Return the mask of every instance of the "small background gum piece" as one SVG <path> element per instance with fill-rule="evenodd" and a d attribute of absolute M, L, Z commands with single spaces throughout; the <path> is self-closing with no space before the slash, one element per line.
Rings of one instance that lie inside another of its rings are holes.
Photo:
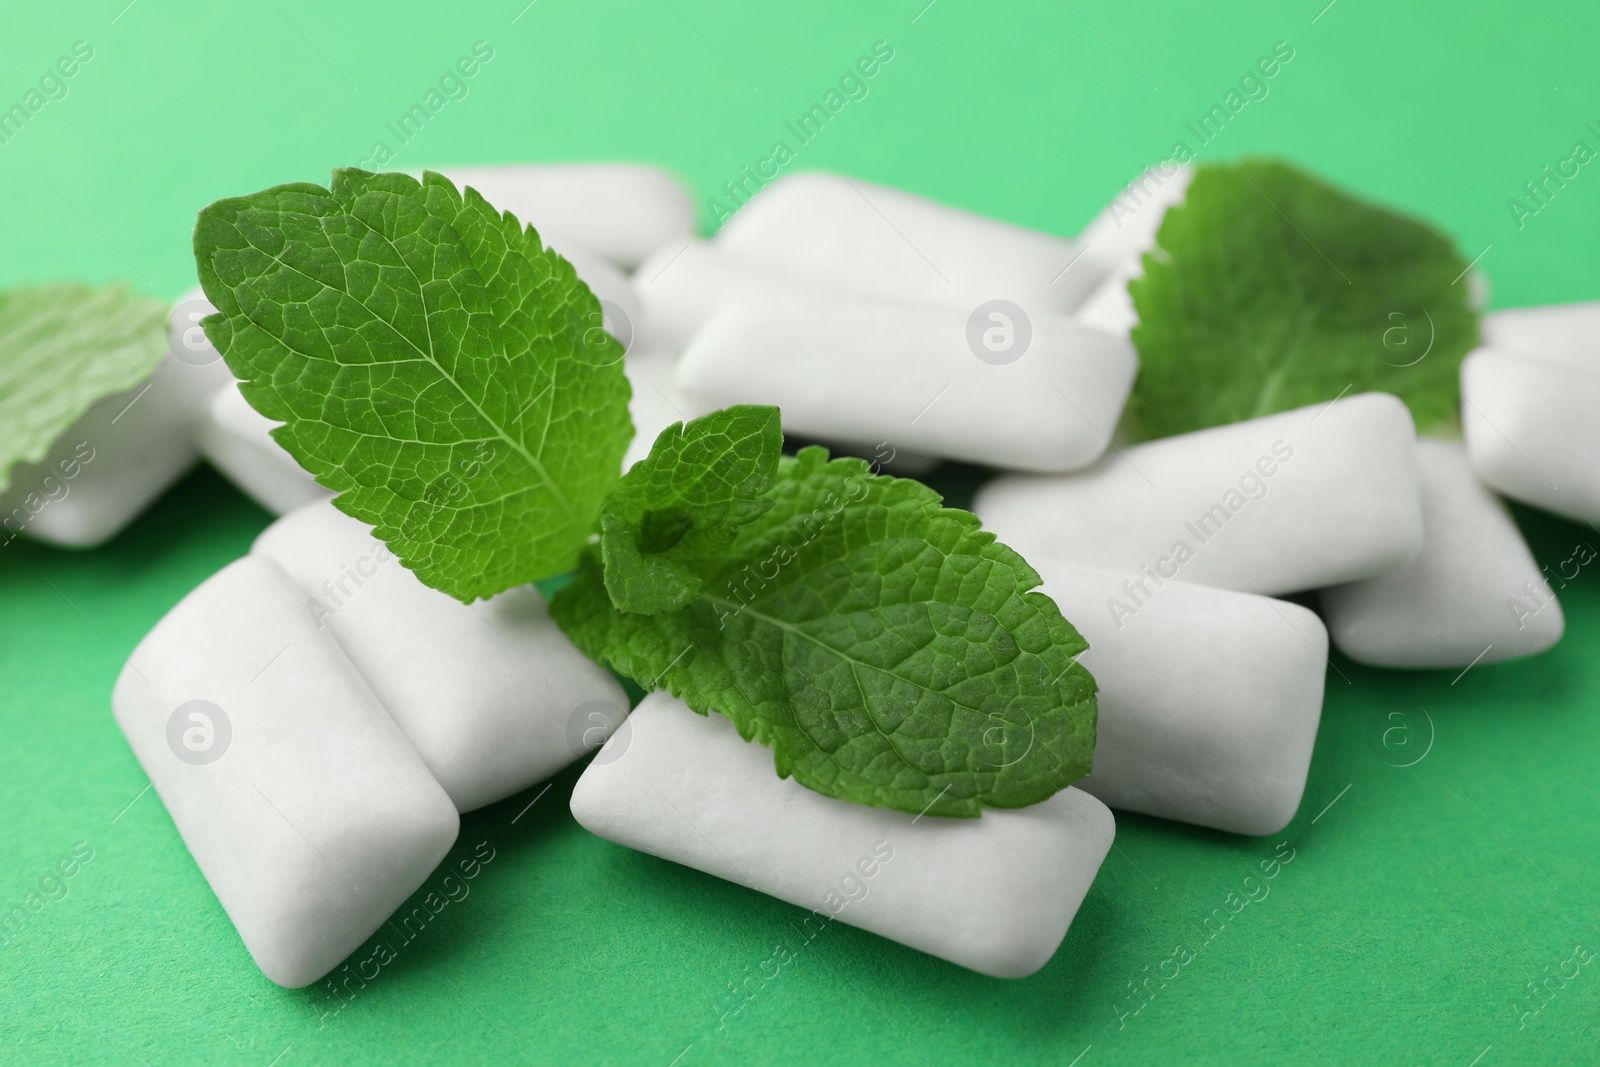
<path fill-rule="evenodd" d="M 1407 408 L 1391 394 L 1367 393 L 1241 422 L 1151 441 L 1108 455 L 1086 471 L 1060 476 L 1007 475 L 981 487 L 972 507 L 986 527 L 1026 556 L 1031 549 L 1069 561 L 1123 571 L 1159 570 L 1163 577 L 1273 596 L 1374 576 L 1403 566 L 1421 551 L 1423 531 L 1415 464 L 1415 431 Z"/>
<path fill-rule="evenodd" d="M 202 455 L 220 472 L 265 509 L 279 516 L 331 495 L 270 436 L 277 424 L 254 410 L 234 383 L 229 383 L 215 392 L 196 426 L 196 440 Z"/>
<path fill-rule="evenodd" d="M 628 405 L 635 432 L 622 461 L 623 472 L 648 455 L 658 435 L 671 424 L 688 421 L 700 414 L 678 391 L 673 380 L 679 356 L 677 352 L 669 349 L 641 346 L 629 351 L 624 362 L 624 369 L 632 389 Z"/>
<path fill-rule="evenodd" d="M 731 258 L 791 274 L 863 296 L 953 304 L 967 310 L 987 300 L 1002 298 L 1018 303 L 1031 314 L 1062 313 L 1076 307 L 1099 279 L 1069 268 L 1078 254 L 1075 240 L 1035 231 L 955 208 L 904 191 L 838 175 L 812 172 L 784 175 L 758 191 L 712 238 L 712 245 Z"/>
<path fill-rule="evenodd" d="M 1091 777 L 1076 785 L 1113 807 L 1242 834 L 1263 835 L 1279 832 L 1293 818 L 1303 794 L 1320 716 L 1327 663 L 1328 635 L 1317 615 L 1299 605 L 1232 591 L 1170 581 L 1158 586 L 1146 577 L 1079 566 L 1036 554 L 1028 558 L 1044 579 L 1043 588 L 1090 643 L 1080 660 L 1099 685 L 1097 741 Z"/>
<path fill-rule="evenodd" d="M 1138 320 L 1134 304 L 1128 289 L 1129 282 L 1142 273 L 1136 264 L 1117 269 L 1108 276 L 1072 316 L 1084 325 L 1127 339 Z"/>
<path fill-rule="evenodd" d="M 810 930 L 831 917 L 994 977 L 1023 977 L 1041 968 L 1056 951 L 1112 843 L 1115 820 L 1099 800 L 1072 788 L 1028 809 L 986 811 L 979 820 L 923 817 L 831 799 L 775 774 L 771 750 L 741 740 L 732 723 L 717 715 L 701 716 L 665 692 L 648 696 L 582 775 L 572 795 L 572 812 L 582 826 L 601 837 L 744 885 L 814 912 L 800 921 Z"/>
<path fill-rule="evenodd" d="M 1600 301 L 1499 310 L 1485 316 L 1482 322 L 1483 345 L 1510 354 L 1534 356 L 1594 374 L 1600 374 Z"/>
<path fill-rule="evenodd" d="M 1082 262 L 1073 268 L 1097 280 L 1119 272 L 1133 276 L 1140 273 L 1140 257 L 1154 246 L 1158 230 L 1167 210 L 1183 200 L 1193 173 L 1188 167 L 1169 163 L 1149 168 L 1125 188 L 1084 229 L 1077 239 L 1083 250 Z"/>
<path fill-rule="evenodd" d="M 1418 557 L 1397 572 L 1321 591 L 1322 612 L 1337 648 L 1354 659 L 1377 667 L 1458 667 L 1540 653 L 1558 641 L 1564 629 L 1563 611 L 1506 508 L 1474 477 L 1461 444 L 1423 438 L 1418 441 L 1418 464 L 1426 541 Z"/>
<path fill-rule="evenodd" d="M 561 248 L 563 241 L 580 245 L 628 270 L 635 266 L 653 250 L 670 241 L 687 239 L 694 233 L 694 208 L 688 192 L 672 175 L 655 167 L 621 163 L 571 163 L 563 164 L 514 164 L 440 169 L 459 188 L 474 186 L 495 209 L 512 212 L 522 223 L 533 225 L 545 243 Z"/>
<path fill-rule="evenodd" d="M 1468 355 L 1461 368 L 1463 434 L 1473 469 L 1484 482 L 1503 495 L 1584 522 L 1600 522 L 1600 423 L 1600 374 L 1590 374 L 1543 358 L 1509 354 L 1482 347 Z"/>
<path fill-rule="evenodd" d="M 582 655 L 550 618 L 544 598 L 531 584 L 470 605 L 425 586 L 399 562 L 363 523 L 338 511 L 330 502 L 318 502 L 284 517 L 261 534 L 250 551 L 281 566 L 301 591 L 302 611 L 332 633 L 461 812 L 475 810 L 549 777 L 599 745 L 627 714 L 628 700 L 614 677 Z"/>
<path fill-rule="evenodd" d="M 329 633 L 317 630 L 290 578 L 268 560 L 248 556 L 219 571 L 176 605 L 133 651 L 111 696 L 116 720 L 210 885 L 265 976 L 294 989 L 316 981 L 361 945 L 437 866 L 458 836 L 458 815 L 444 792 Z"/>
<path fill-rule="evenodd" d="M 1182 202 L 1193 171 L 1177 164 L 1150 168 L 1124 190 L 1085 229 L 1078 239 L 1084 250 L 1082 261 L 1072 269 L 1083 271 L 1087 277 L 1099 279 L 1074 315 L 1081 323 L 1126 338 L 1137 323 L 1137 314 L 1128 289 L 1129 282 L 1143 273 L 1142 256 L 1153 248 L 1159 227 L 1168 209 Z"/>
<path fill-rule="evenodd" d="M 975 352 L 970 317 L 957 309 L 791 293 L 783 298 L 733 297 L 720 308 L 686 351 L 676 373 L 679 388 L 703 411 L 738 403 L 775 404 L 782 409 L 786 430 L 827 440 L 888 443 L 895 449 L 1025 470 L 1062 471 L 1085 467 L 1101 455 L 1119 418 L 1137 366 L 1130 344 L 1059 315 L 1031 316 L 1028 336 L 1014 332 L 1017 356 L 987 360 Z"/>
<path fill-rule="evenodd" d="M 192 437 L 194 424 L 209 394 L 231 377 L 219 360 L 201 365 L 184 362 L 170 352 L 162 357 L 146 382 L 97 401 L 58 438 L 42 461 L 16 466 L 0 506 L 0 517 L 11 515 L 30 498 L 47 501 L 22 527 L 27 535 L 64 547 L 85 548 L 102 544 L 126 527 L 193 465 L 198 456 Z M 76 471 L 69 477 L 61 476 L 68 467 Z"/>
<path fill-rule="evenodd" d="M 682 351 L 722 303 L 738 293 L 781 297 L 793 288 L 795 281 L 781 272 L 730 259 L 703 239 L 673 241 L 650 253 L 629 278 L 647 324 L 649 345 Z"/>
<path fill-rule="evenodd" d="M 644 329 L 645 315 L 637 294 L 626 275 L 610 261 L 573 241 L 562 239 L 559 244 L 550 242 L 552 248 L 572 265 L 576 274 L 602 303 L 602 320 L 593 324 L 604 326 L 627 350 L 631 348 Z"/>
<path fill-rule="evenodd" d="M 1487 276 L 1478 269 L 1469 270 L 1466 281 L 1469 302 L 1473 309 L 1482 313 L 1488 306 L 1491 296 L 1491 286 Z"/>

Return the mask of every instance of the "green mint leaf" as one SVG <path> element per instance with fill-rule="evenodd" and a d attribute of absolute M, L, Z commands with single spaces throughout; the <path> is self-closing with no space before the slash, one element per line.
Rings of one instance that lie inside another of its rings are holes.
<path fill-rule="evenodd" d="M 1408 403 L 1419 429 L 1448 428 L 1458 416 L 1458 364 L 1478 342 L 1478 316 L 1470 305 L 1465 263 L 1448 238 L 1418 220 L 1359 201 L 1289 166 L 1268 160 L 1198 168 L 1183 203 L 1169 210 L 1158 232 L 1158 247 L 1143 258 L 1144 274 L 1129 285 L 1140 322 L 1131 334 L 1142 364 L 1130 406 L 1134 425 L 1144 436 L 1159 437 L 1242 420 L 1366 391 L 1389 391 Z"/>
<path fill-rule="evenodd" d="M 202 286 L 220 312 L 203 323 L 253 407 L 282 425 L 273 437 L 336 496 L 339 508 L 366 522 L 421 580 L 466 602 L 573 567 L 631 437 L 621 346 L 601 330 L 599 302 L 568 265 L 509 213 L 499 214 L 472 188 L 462 194 L 441 175 L 376 174 L 351 169 L 335 171 L 330 188 L 296 183 L 213 204 L 201 211 L 193 242 Z"/>
<path fill-rule="evenodd" d="M 777 772 L 827 796 L 909 812 L 972 817 L 986 808 L 1015 808 L 1040 802 L 1089 773 L 1095 726 L 1094 681 L 1076 659 L 1088 646 L 1049 598 L 1035 590 L 1041 579 L 1016 552 L 999 543 L 969 513 L 943 508 L 937 493 L 914 481 L 874 475 L 862 460 L 829 458 L 814 446 L 781 461 L 765 513 L 746 524 L 690 602 L 679 611 L 649 615 L 618 611 L 607 594 L 599 551 L 588 551 L 575 579 L 552 602 L 552 615 L 580 648 L 650 688 L 667 688 L 700 713 L 717 712 L 732 720 L 743 737 L 773 748 Z"/>
<path fill-rule="evenodd" d="M 779 411 L 775 407 L 739 405 L 666 428 L 658 437 L 647 457 L 633 466 L 609 494 L 600 515 L 604 583 L 617 609 L 646 615 L 676 611 L 686 606 L 702 589 L 701 566 L 722 560 L 741 528 L 770 508 L 773 503 L 762 496 L 775 478 L 782 445 Z"/>
<path fill-rule="evenodd" d="M 74 283 L 57 283 L 39 286 L 20 286 L 0 293 L 0 492 L 7 488 L 13 465 L 41 460 L 55 441 L 98 399 L 133 387 L 151 373 L 165 351 L 167 303 L 131 293 L 121 284 L 98 287 Z"/>

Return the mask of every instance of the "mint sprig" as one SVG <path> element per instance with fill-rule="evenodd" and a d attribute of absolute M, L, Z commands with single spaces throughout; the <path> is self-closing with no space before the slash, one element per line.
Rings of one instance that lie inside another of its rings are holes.
<path fill-rule="evenodd" d="M 1144 436 L 1161 437 L 1270 414 L 1365 391 L 1385 391 L 1402 398 L 1422 430 L 1448 428 L 1457 420 L 1460 360 L 1478 343 L 1478 316 L 1470 304 L 1465 263 L 1448 238 L 1420 220 L 1368 204 L 1280 162 L 1253 160 L 1234 165 L 1199 167 L 1181 204 L 1168 210 L 1157 235 L 1157 248 L 1144 255 L 1144 274 L 1128 286 L 1140 320 L 1131 335 L 1140 357 L 1140 371 L 1129 406 L 1133 425 Z"/>
<path fill-rule="evenodd" d="M 372 526 L 399 559 L 426 583 L 466 602 L 573 567 L 601 500 L 616 478 L 631 429 L 620 345 L 601 330 L 599 302 L 566 263 L 509 213 L 499 214 L 471 188 L 463 195 L 441 175 L 374 174 L 347 168 L 335 172 L 330 188 L 298 183 L 212 204 L 201 212 L 193 241 L 202 286 L 219 313 L 202 324 L 256 410 L 281 423 L 273 437 L 336 496 L 335 505 Z"/>
<path fill-rule="evenodd" d="M 0 492 L 8 486 L 13 466 L 42 459 L 52 445 L 96 400 L 132 387 L 150 374 L 165 352 L 167 305 L 159 300 L 133 294 L 122 284 L 96 287 L 72 282 L 18 287 L 0 292 Z"/>
<path fill-rule="evenodd" d="M 467 601 L 573 568 L 578 575 L 552 602 L 552 615 L 581 649 L 649 687 L 667 686 L 700 712 L 726 715 L 745 737 L 773 748 L 777 772 L 831 797 L 932 815 L 961 816 L 1037 803 L 1088 774 L 1094 739 L 1094 681 L 1075 659 L 1087 647 L 1023 559 L 926 487 L 811 448 L 785 460 L 777 408 L 741 405 L 668 428 L 625 477 L 619 465 L 631 435 L 620 346 L 601 331 L 598 300 L 533 231 L 444 179 L 338 170 L 329 187 L 288 184 L 202 210 L 193 240 L 203 286 L 220 313 L 204 323 L 253 407 L 282 424 L 274 438 L 427 584 Z"/>
<path fill-rule="evenodd" d="M 1089 772 L 1095 725 L 1094 682 L 1076 659 L 1088 646 L 1047 596 L 1035 591 L 1041 578 L 1020 556 L 980 529 L 975 515 L 942 507 L 939 495 L 917 481 L 874 475 L 861 459 L 830 459 L 814 446 L 782 461 L 766 498 L 772 506 L 743 526 L 727 552 L 702 571 L 702 589 L 675 612 L 643 614 L 620 610 L 607 591 L 609 576 L 596 551 L 587 554 L 575 580 L 552 601 L 552 615 L 582 650 L 648 686 L 669 689 L 701 713 L 716 711 L 734 722 L 743 737 L 773 748 L 777 772 L 828 796 L 910 812 L 962 817 L 1038 803 Z"/>

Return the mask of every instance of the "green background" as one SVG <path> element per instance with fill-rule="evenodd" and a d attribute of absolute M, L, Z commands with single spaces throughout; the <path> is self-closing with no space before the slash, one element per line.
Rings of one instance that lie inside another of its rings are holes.
<path fill-rule="evenodd" d="M 14 543 L 0 552 L 0 910 L 10 910 L 80 841 L 95 857 L 0 955 L 0 1062 L 319 1064 L 358 1062 L 967 1064 L 1495 1064 L 1600 1062 L 1600 965 L 1561 981 L 1575 948 L 1600 950 L 1594 828 L 1600 820 L 1600 570 L 1584 568 L 1562 593 L 1569 637 L 1550 655 L 1466 672 L 1382 673 L 1336 659 L 1302 812 L 1281 836 L 1254 841 L 1129 815 L 1063 947 L 1042 973 L 1020 982 L 992 981 L 847 927 L 832 927 L 719 1030 L 716 1016 L 800 913 L 754 892 L 590 838 L 565 812 L 572 771 L 514 822 L 536 791 L 465 818 L 459 855 L 487 840 L 495 861 L 338 1015 L 324 987 L 284 992 L 257 972 L 114 726 L 107 700 L 124 655 L 182 594 L 244 549 L 268 518 L 209 471 L 199 471 L 106 549 L 77 555 Z M 187 234 L 205 202 L 355 163 L 475 40 L 495 56 L 392 165 L 623 158 L 665 164 L 705 197 L 756 159 L 878 39 L 892 44 L 895 58 L 795 161 L 909 189 L 1050 232 L 1073 233 L 1140 167 L 1159 160 L 1276 40 L 1296 56 L 1199 156 L 1204 161 L 1271 152 L 1442 225 L 1490 277 L 1497 306 L 1600 298 L 1600 171 L 1588 166 L 1520 229 L 1505 202 L 1600 122 L 1600 16 L 1592 2 L 1288 3 L 983 5 L 966 0 L 760 5 L 688 1 L 401 4 L 255 0 L 226 4 L 111 0 L 7 6 L 0 20 L 0 104 L 9 105 L 79 39 L 95 56 L 0 153 L 0 281 L 122 278 L 166 298 L 194 284 Z M 1296 858 L 1209 943 L 1200 925 L 1283 840 Z M 1519 510 L 1537 555 L 1552 567 L 1597 531 Z M 1154 973 L 1180 943 L 1197 955 L 1137 1013 L 1129 984 Z"/>

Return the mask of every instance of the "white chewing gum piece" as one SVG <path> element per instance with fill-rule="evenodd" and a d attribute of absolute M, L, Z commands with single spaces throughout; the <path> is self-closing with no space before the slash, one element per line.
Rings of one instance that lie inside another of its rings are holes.
<path fill-rule="evenodd" d="M 1149 168 L 1118 194 L 1085 228 L 1078 238 L 1084 254 L 1072 270 L 1084 272 L 1086 277 L 1099 280 L 1119 272 L 1133 276 L 1141 272 L 1140 262 L 1142 255 L 1154 247 L 1157 233 L 1167 210 L 1182 202 L 1193 173 L 1188 167 L 1170 163 Z"/>
<path fill-rule="evenodd" d="M 967 313 L 988 300 L 1005 299 L 1022 306 L 1030 316 L 1071 311 L 1099 279 L 1070 269 L 1080 249 L 1072 238 L 1050 235 L 949 206 L 904 191 L 838 175 L 812 172 L 784 175 L 762 188 L 720 228 L 711 243 L 732 259 L 811 280 L 811 284 L 871 297 L 930 302 L 955 306 Z"/>
<path fill-rule="evenodd" d="M 510 211 L 524 224 L 532 224 L 546 243 L 561 248 L 564 241 L 579 245 L 625 269 L 631 269 L 655 249 L 670 241 L 687 239 L 694 233 L 694 208 L 689 193 L 675 177 L 656 167 L 623 163 L 568 163 L 560 164 L 511 164 L 440 169 L 458 188 L 472 186 L 498 211 Z"/>
<path fill-rule="evenodd" d="M 1371 393 L 1148 442 L 1107 455 L 1088 471 L 1058 476 L 1005 475 L 980 488 L 972 508 L 1000 539 L 1026 555 L 1032 549 L 1073 562 L 1203 584 L 1273 596 L 1375 576 L 1404 566 L 1422 550 L 1423 524 L 1415 461 L 1415 429 L 1405 404 L 1389 394 Z"/>
<path fill-rule="evenodd" d="M 1091 646 L 1078 659 L 1098 683 L 1097 739 L 1091 776 L 1076 785 L 1112 807 L 1242 834 L 1263 835 L 1279 832 L 1294 816 L 1302 798 L 1320 717 L 1327 665 L 1328 633 L 1314 613 L 1299 605 L 1252 594 L 1081 566 L 1034 553 L 1028 560 L 1043 577 L 1042 591 L 1053 599 Z"/>
<path fill-rule="evenodd" d="M 1509 354 L 1482 347 L 1467 356 L 1461 367 L 1463 433 L 1470 461 L 1479 478 L 1501 494 L 1581 522 L 1600 523 L 1600 418 L 1600 376 L 1545 358 Z"/>
<path fill-rule="evenodd" d="M 1483 346 L 1507 353 L 1533 356 L 1600 376 L 1600 301 L 1499 310 L 1483 317 L 1482 324 Z"/>
<path fill-rule="evenodd" d="M 99 400 L 58 437 L 41 461 L 15 465 L 0 501 L 0 526 L 61 547 L 86 548 L 100 545 L 124 529 L 192 467 L 199 456 L 193 439 L 195 425 L 213 392 L 232 378 L 198 326 L 198 316 L 188 312 L 213 310 L 197 288 L 179 297 L 168 317 L 168 350 L 144 382 Z"/>
<path fill-rule="evenodd" d="M 1114 270 L 1072 315 L 1079 323 L 1119 337 L 1128 338 L 1137 322 L 1137 314 L 1128 287 L 1130 281 L 1141 273 L 1137 265 Z"/>
<path fill-rule="evenodd" d="M 733 297 L 722 306 L 686 350 L 675 378 L 682 392 L 703 411 L 742 402 L 780 406 L 786 430 L 827 440 L 887 443 L 910 452 L 1031 471 L 1069 471 L 1092 464 L 1107 447 L 1136 371 L 1136 356 L 1127 341 L 1080 325 L 1065 316 L 1033 316 L 1028 331 L 1008 335 L 1017 353 L 977 354 L 984 346 L 982 330 L 975 341 L 967 317 L 958 311 L 913 304 L 790 295 L 784 298 Z"/>
<path fill-rule="evenodd" d="M 798 284 L 784 273 L 733 260 L 703 239 L 672 241 L 651 253 L 632 274 L 631 279 L 648 331 L 648 345 L 682 352 L 723 302 L 735 295 L 784 296 Z"/>
<path fill-rule="evenodd" d="M 1374 666 L 1410 668 L 1454 668 L 1536 654 L 1554 645 L 1564 632 L 1564 615 L 1548 582 L 1504 505 L 1474 475 L 1461 443 L 1420 438 L 1417 455 L 1423 506 L 1425 539 L 1421 553 L 1411 563 L 1389 574 L 1322 590 L 1322 612 L 1335 645 L 1354 660 Z"/>
<path fill-rule="evenodd" d="M 746 886 L 814 912 L 803 921 L 807 928 L 836 919 L 993 977 L 1023 977 L 1036 971 L 1053 957 L 1113 842 L 1115 821 L 1102 802 L 1071 787 L 1040 804 L 1016 810 L 988 810 L 978 819 L 946 819 L 854 804 L 824 796 L 777 775 L 770 750 L 742 741 L 732 723 L 716 715 L 700 716 L 665 692 L 648 696 L 585 771 L 572 794 L 572 814 L 586 829 L 609 840 Z"/>
<path fill-rule="evenodd" d="M 550 617 L 543 596 L 530 584 L 469 605 L 424 585 L 392 555 L 367 525 L 338 511 L 330 502 L 317 502 L 284 517 L 260 534 L 250 553 L 280 565 L 300 590 L 302 613 L 334 636 L 460 811 L 467 812 L 512 795 L 556 773 L 595 748 L 626 715 L 628 700 L 615 678 L 576 649 Z"/>
<path fill-rule="evenodd" d="M 318 500 L 330 498 L 331 492 L 322 487 L 271 436 L 271 431 L 279 425 L 255 411 L 245 399 L 236 384 L 229 383 L 215 392 L 197 424 L 196 437 L 201 453 L 221 473 L 265 509 L 280 516 Z"/>
<path fill-rule="evenodd" d="M 673 380 L 680 355 L 676 351 L 662 348 L 640 347 L 628 352 L 624 362 L 624 370 L 630 384 L 629 415 L 636 431 L 621 462 L 623 472 L 648 455 L 656 439 L 663 430 L 676 423 L 689 421 L 700 414 L 678 390 Z"/>
<path fill-rule="evenodd" d="M 601 303 L 600 319 L 593 323 L 612 335 L 627 350 L 631 350 L 645 326 L 645 315 L 638 296 L 627 275 L 613 263 L 594 252 L 569 240 L 563 240 L 558 244 L 551 242 L 551 247 L 572 265 L 575 272 Z"/>
<path fill-rule="evenodd" d="M 274 563 L 248 556 L 222 569 L 179 602 L 134 649 L 111 694 L 114 716 L 192 855 L 264 975 L 281 986 L 299 988 L 320 979 L 362 944 L 441 862 L 458 835 L 458 815 L 450 800 L 329 632 L 315 627 L 298 589 Z"/>

